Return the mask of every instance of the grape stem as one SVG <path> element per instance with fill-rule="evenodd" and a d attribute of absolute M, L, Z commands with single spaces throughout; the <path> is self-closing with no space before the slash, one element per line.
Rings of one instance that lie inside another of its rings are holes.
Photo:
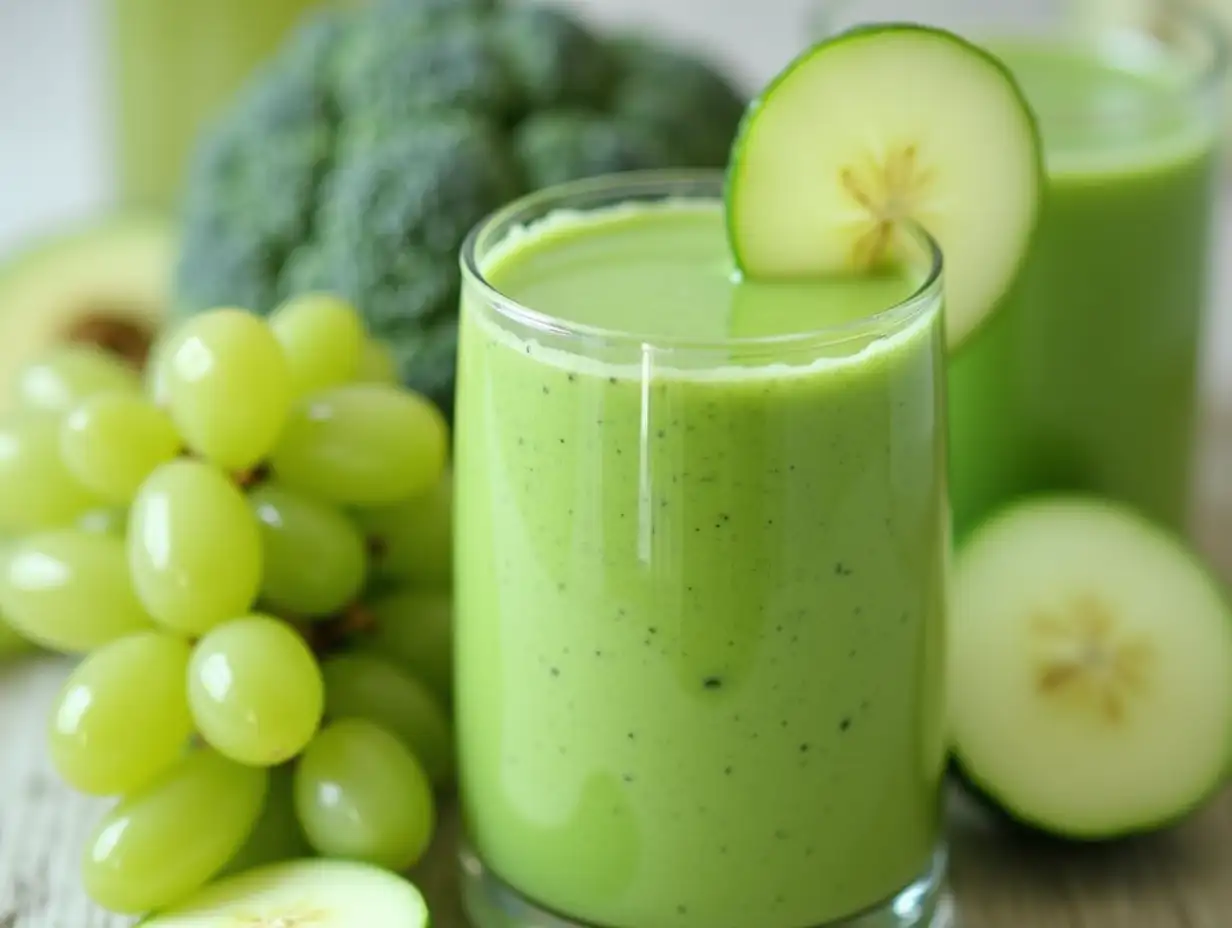
<path fill-rule="evenodd" d="M 233 476 L 234 481 L 241 490 L 248 490 L 265 481 L 269 475 L 269 470 L 268 465 L 262 463 L 246 471 L 238 473 Z"/>
<path fill-rule="evenodd" d="M 346 608 L 338 616 L 322 621 L 299 624 L 300 630 L 310 647 L 318 654 L 330 652 L 337 649 L 354 636 L 372 630 L 376 624 L 376 619 L 371 609 L 361 603 L 354 603 Z"/>

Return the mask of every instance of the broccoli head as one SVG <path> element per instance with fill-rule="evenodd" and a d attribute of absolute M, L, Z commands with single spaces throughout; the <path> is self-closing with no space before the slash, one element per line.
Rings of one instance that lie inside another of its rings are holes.
<path fill-rule="evenodd" d="M 185 199 L 186 222 L 183 229 L 182 254 L 178 269 L 178 291 L 191 306 L 228 305 L 267 307 L 278 298 L 276 283 L 283 264 L 293 251 L 312 236 L 321 183 L 328 174 L 334 147 L 335 127 L 329 104 L 306 70 L 273 70 L 264 80 L 254 85 L 229 119 L 205 141 L 197 153 Z"/>
<path fill-rule="evenodd" d="M 746 102 L 732 84 L 713 67 L 696 57 L 645 38 L 636 36 L 622 38 L 615 45 L 622 76 L 616 90 L 613 109 L 618 116 L 637 125 L 673 149 L 685 165 L 709 166 L 725 164 L 734 132 L 743 114 Z"/>
<path fill-rule="evenodd" d="M 601 174 L 651 168 L 667 163 L 670 159 L 656 136 L 631 123 L 616 121 L 609 117 L 584 111 L 550 110 L 527 117 L 514 131 L 513 144 L 522 173 L 532 187 L 538 188 Z"/>
<path fill-rule="evenodd" d="M 559 106 L 603 107 L 611 95 L 616 75 L 616 60 L 606 44 L 569 15 L 555 8 L 535 5 L 518 5 L 501 10 L 495 18 L 496 41 L 524 101 L 532 112 Z"/>
<path fill-rule="evenodd" d="M 391 126 L 431 111 L 458 110 L 503 119 L 518 107 L 514 81 L 496 47 L 489 20 L 469 17 L 431 20 L 412 12 L 383 16 L 380 29 L 356 29 L 345 39 L 337 61 L 338 97 L 344 111 L 382 120 Z"/>
<path fill-rule="evenodd" d="M 566 180 L 631 169 L 722 166 L 745 103 L 717 69 L 681 49 L 646 39 L 605 37 L 559 9 L 523 3 L 505 6 L 494 0 L 376 0 L 360 9 L 320 11 L 309 15 L 203 137 L 189 171 L 176 285 L 177 306 L 189 313 L 220 305 L 242 305 L 265 314 L 290 295 L 329 290 L 355 302 L 372 332 L 390 345 L 404 382 L 434 399 L 448 415 L 452 409 L 460 274 L 457 253 L 468 231 L 488 213 L 523 193 Z"/>

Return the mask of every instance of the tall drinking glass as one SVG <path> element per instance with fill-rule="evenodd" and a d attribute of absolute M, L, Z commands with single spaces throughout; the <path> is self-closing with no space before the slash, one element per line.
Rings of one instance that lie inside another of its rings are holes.
<path fill-rule="evenodd" d="M 113 148 L 120 202 L 125 206 L 166 209 L 177 205 L 184 170 L 200 131 L 224 108 L 246 79 L 272 54 L 304 12 L 321 5 L 321 0 L 109 0 L 107 5 L 113 117 Z"/>
<path fill-rule="evenodd" d="M 941 924 L 944 610 L 948 535 L 940 255 L 922 232 L 912 238 L 903 267 L 883 278 L 779 287 L 734 282 L 724 236 L 721 176 L 653 173 L 580 182 L 530 196 L 506 208 L 474 232 L 465 247 L 457 434 L 457 705 L 467 846 L 462 862 L 467 907 L 479 928 L 663 928 L 900 928 Z"/>
<path fill-rule="evenodd" d="M 1188 527 L 1201 347 L 1210 266 L 1225 62 L 1219 30 L 1199 15 L 1165 3 L 1137 21 L 1092 16 L 1090 1 L 990 3 L 982 0 L 819 0 L 812 23 L 817 35 L 863 20 L 908 17 L 956 30 L 999 54 L 1020 81 L 1041 122 L 1049 177 L 1040 227 L 1018 283 L 999 316 L 950 363 L 951 480 L 957 530 L 960 534 L 999 506 L 1026 493 L 1050 490 L 1087 490 L 1125 502 L 1178 531 Z"/>

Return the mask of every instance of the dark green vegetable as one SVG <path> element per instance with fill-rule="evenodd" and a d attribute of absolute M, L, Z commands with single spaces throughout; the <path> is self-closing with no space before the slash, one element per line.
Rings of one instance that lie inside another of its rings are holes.
<path fill-rule="evenodd" d="M 746 102 L 715 67 L 684 51 L 646 38 L 606 38 L 558 8 L 522 3 L 503 6 L 492 0 L 376 0 L 363 10 L 312 13 L 201 140 L 185 190 L 182 248 L 176 279 L 177 306 L 189 313 L 221 305 L 241 305 L 266 314 L 289 294 L 330 289 L 356 302 L 374 334 L 389 341 L 405 383 L 429 395 L 448 413 L 452 408 L 459 286 L 458 249 L 470 227 L 511 198 L 549 184 L 620 170 L 662 167 L 721 167 Z"/>

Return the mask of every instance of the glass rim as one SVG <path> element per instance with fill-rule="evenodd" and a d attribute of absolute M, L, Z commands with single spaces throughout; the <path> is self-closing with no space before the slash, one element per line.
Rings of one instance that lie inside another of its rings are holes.
<path fill-rule="evenodd" d="M 778 335 L 730 337 L 649 336 L 626 329 L 576 322 L 527 306 L 501 291 L 487 276 L 483 267 L 485 255 L 504 241 L 513 230 L 529 228 L 556 209 L 587 211 L 586 200 L 603 200 L 594 210 L 622 203 L 674 199 L 686 202 L 722 202 L 726 179 L 723 169 L 651 169 L 606 174 L 552 185 L 519 197 L 496 209 L 470 229 L 460 251 L 463 288 L 474 288 L 486 307 L 502 319 L 535 332 L 566 339 L 665 351 L 788 349 L 896 334 L 930 307 L 941 302 L 944 261 L 940 245 L 920 224 L 905 220 L 900 226 L 921 250 L 921 267 L 928 265 L 922 277 L 906 297 L 858 319 Z"/>
<path fill-rule="evenodd" d="M 1206 60 L 1184 82 L 1183 91 L 1190 93 L 1222 92 L 1222 83 L 1232 63 L 1232 49 L 1225 29 L 1212 12 L 1193 3 L 1167 3 L 1153 9 L 1145 18 L 1094 26 L 1093 33 L 1097 38 L 1104 35 L 1140 35 L 1157 42 L 1167 51 L 1176 51 L 1188 36 L 1196 37 L 1205 44 Z M 1188 30 L 1188 34 L 1177 34 L 1176 28 Z"/>

